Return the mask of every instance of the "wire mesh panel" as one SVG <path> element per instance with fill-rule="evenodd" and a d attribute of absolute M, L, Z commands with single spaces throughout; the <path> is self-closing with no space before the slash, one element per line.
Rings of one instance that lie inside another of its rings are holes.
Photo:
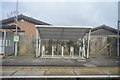
<path fill-rule="evenodd" d="M 62 46 L 60 42 L 56 42 L 56 44 L 54 44 L 54 52 L 55 54 L 53 55 L 57 56 L 61 56 L 62 48 L 61 50 Z"/>
<path fill-rule="evenodd" d="M 75 41 L 69 40 L 65 41 L 61 40 L 63 41 L 59 40 L 57 40 L 53 39 L 55 40 L 51 39 L 43 39 L 42 42 L 42 52 L 44 50 L 43 56 L 47 56 L 51 57 L 49 56 L 55 57 L 53 56 L 57 57 L 55 56 L 59 57 L 68 56 L 79 56 L 79 49 L 80 45 L 78 43 L 80 42 L 78 42 L 74 40 Z M 71 46 L 73 48 L 72 53 L 73 51 L 72 55 L 70 55 L 71 51 Z M 63 56 L 62 53 L 62 46 L 63 48 Z"/>

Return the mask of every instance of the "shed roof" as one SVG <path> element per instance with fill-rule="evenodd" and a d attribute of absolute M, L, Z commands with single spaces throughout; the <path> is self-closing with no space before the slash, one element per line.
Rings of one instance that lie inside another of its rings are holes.
<path fill-rule="evenodd" d="M 72 25 L 72 27 L 70 26 L 64 27 L 66 26 L 55 26 L 41 25 L 36 25 L 36 29 L 37 28 L 40 35 L 40 38 L 43 39 L 52 39 L 67 40 L 78 40 L 78 39 L 83 37 L 91 28 L 81 27 L 82 26 L 77 27 L 73 27 Z"/>

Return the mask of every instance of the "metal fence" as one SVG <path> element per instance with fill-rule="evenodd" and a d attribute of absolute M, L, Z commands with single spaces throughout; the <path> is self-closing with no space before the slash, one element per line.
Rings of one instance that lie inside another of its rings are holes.
<path fill-rule="evenodd" d="M 7 33 L 0 32 L 0 54 L 7 55 L 5 56 L 14 54 L 14 46 L 13 37 L 13 33 L 11 32 L 5 32 Z M 5 36 L 3 35 L 6 34 Z M 5 38 L 4 39 L 4 37 L 5 37 Z"/>
<path fill-rule="evenodd" d="M 35 44 L 36 46 L 35 40 L 35 36 L 26 35 L 22 35 L 21 34 L 20 39 L 18 43 L 18 56 L 32 55 L 34 56 L 35 54 Z"/>
<path fill-rule="evenodd" d="M 91 36 L 90 45 L 90 56 L 117 56 L 117 37 L 107 36 Z M 83 42 L 79 40 L 77 41 L 64 41 L 64 42 L 57 40 L 58 41 L 50 40 L 43 40 L 42 43 L 41 47 L 41 51 L 40 54 L 42 54 L 42 47 L 43 45 L 45 49 L 44 56 L 47 56 L 52 55 L 52 46 L 54 46 L 54 56 L 61 56 L 62 50 L 62 46 L 64 46 L 64 56 L 70 56 L 70 48 L 73 47 L 74 49 L 74 55 L 76 56 L 80 56 L 78 55 L 82 56 L 81 52 L 79 52 L 80 46 L 83 47 L 83 44 L 80 42 Z M 20 40 L 18 44 L 19 44 L 18 47 L 18 55 L 31 55 L 35 56 L 36 48 L 36 40 L 35 42 L 36 38 L 35 40 L 36 37 L 35 36 L 31 36 L 23 35 L 24 36 L 20 36 Z M 85 41 L 86 45 L 85 43 L 85 48 L 86 50 L 84 51 L 87 51 L 87 40 Z M 82 52 L 82 47 L 81 50 Z"/>

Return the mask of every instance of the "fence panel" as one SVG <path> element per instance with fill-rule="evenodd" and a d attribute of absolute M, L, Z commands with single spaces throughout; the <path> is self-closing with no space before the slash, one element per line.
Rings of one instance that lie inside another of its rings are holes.
<path fill-rule="evenodd" d="M 20 35 L 20 40 L 18 46 L 18 55 L 25 55 L 23 56 L 30 55 L 35 55 L 35 36 L 26 35 L 22 35 L 21 37 Z"/>

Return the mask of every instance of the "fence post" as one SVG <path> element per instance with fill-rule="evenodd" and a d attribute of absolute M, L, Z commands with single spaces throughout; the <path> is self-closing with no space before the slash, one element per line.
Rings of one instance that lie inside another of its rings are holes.
<path fill-rule="evenodd" d="M 39 45 L 38 54 L 38 58 L 40 56 L 41 48 L 41 39 L 39 37 Z"/>
<path fill-rule="evenodd" d="M 83 37 L 83 56 L 86 57 L 85 50 L 85 39 Z"/>
<path fill-rule="evenodd" d="M 52 58 L 54 55 L 54 46 L 52 46 Z"/>
<path fill-rule="evenodd" d="M 39 48 L 38 43 L 38 31 L 36 27 L 36 57 L 38 57 L 38 46 Z"/>
<path fill-rule="evenodd" d="M 87 58 L 89 58 L 89 56 L 90 50 L 89 52 L 90 48 L 89 49 L 90 45 L 90 41 L 91 29 L 90 29 L 88 37 L 88 42 L 87 53 Z"/>
<path fill-rule="evenodd" d="M 64 55 L 64 47 L 62 45 L 62 58 Z"/>
<path fill-rule="evenodd" d="M 4 30 L 4 42 L 3 43 L 5 44 L 3 44 L 4 56 L 6 56 L 6 30 Z"/>

